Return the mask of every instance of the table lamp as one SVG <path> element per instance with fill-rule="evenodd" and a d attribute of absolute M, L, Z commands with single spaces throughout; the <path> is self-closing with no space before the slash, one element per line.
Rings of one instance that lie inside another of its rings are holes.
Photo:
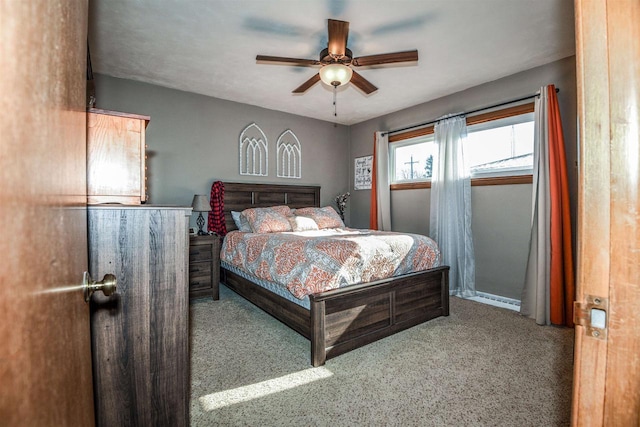
<path fill-rule="evenodd" d="M 203 229 L 205 222 L 202 212 L 208 212 L 212 210 L 209 203 L 208 197 L 205 195 L 194 195 L 192 203 L 192 207 L 194 212 L 200 212 L 196 222 L 199 228 L 198 235 L 207 235 L 207 231 L 203 231 Z"/>

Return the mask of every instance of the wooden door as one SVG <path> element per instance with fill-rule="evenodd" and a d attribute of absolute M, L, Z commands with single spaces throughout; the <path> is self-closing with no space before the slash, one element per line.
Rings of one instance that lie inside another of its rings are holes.
<path fill-rule="evenodd" d="M 0 426 L 92 426 L 94 422 L 90 344 L 89 307 L 84 301 L 80 287 L 83 272 L 87 269 L 86 192 L 86 124 L 85 101 L 88 4 L 86 0 L 0 0 L 0 208 Z"/>
<path fill-rule="evenodd" d="M 580 143 L 580 169 L 578 215 L 578 259 L 577 302 L 582 303 L 590 295 L 608 303 L 606 334 L 588 335 L 586 326 L 576 326 L 575 362 L 572 424 L 583 426 L 640 426 L 640 134 L 640 0 L 575 0 L 576 24 L 578 104 Z"/>

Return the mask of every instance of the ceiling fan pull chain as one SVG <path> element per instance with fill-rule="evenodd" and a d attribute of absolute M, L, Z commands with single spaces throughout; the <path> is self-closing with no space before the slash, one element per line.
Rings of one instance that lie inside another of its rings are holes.
<path fill-rule="evenodd" d="M 333 99 L 334 113 L 334 117 L 337 117 L 337 101 L 336 103 L 337 97 L 337 86 L 334 86 L 333 89 Z"/>

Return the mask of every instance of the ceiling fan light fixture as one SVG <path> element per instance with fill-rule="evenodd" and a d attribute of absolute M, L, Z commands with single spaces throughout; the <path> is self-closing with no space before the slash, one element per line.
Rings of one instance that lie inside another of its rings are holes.
<path fill-rule="evenodd" d="M 343 64 L 339 63 L 332 63 L 334 64 L 329 64 L 322 67 L 319 72 L 322 82 L 327 85 L 336 87 L 345 84 L 349 82 L 353 74 L 353 70 L 349 67 Z"/>

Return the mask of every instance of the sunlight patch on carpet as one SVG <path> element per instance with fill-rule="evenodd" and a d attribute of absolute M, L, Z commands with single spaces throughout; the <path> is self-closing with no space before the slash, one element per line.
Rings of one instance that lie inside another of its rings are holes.
<path fill-rule="evenodd" d="M 317 367 L 290 374 L 258 383 L 206 395 L 199 398 L 200 404 L 203 410 L 208 412 L 228 406 L 252 400 L 307 384 L 331 377 L 334 373 L 323 367 Z"/>

